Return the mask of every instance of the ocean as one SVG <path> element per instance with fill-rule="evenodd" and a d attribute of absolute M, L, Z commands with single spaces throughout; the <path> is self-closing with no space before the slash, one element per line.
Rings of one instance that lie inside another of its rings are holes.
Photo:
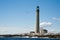
<path fill-rule="evenodd" d="M 0 40 L 60 40 L 60 38 L 12 38 L 9 37 L 5 38 L 0 38 Z"/>

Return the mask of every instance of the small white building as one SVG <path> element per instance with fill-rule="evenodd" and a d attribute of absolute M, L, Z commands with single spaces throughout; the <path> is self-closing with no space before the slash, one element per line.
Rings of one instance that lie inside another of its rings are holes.
<path fill-rule="evenodd" d="M 40 35 L 43 35 L 47 33 L 48 31 L 45 29 L 40 29 Z"/>

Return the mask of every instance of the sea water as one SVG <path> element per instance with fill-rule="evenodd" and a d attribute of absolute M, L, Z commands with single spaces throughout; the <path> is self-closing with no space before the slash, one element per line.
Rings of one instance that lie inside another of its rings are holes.
<path fill-rule="evenodd" d="M 12 38 L 9 37 L 5 38 L 0 38 L 0 40 L 60 40 L 60 38 Z"/>

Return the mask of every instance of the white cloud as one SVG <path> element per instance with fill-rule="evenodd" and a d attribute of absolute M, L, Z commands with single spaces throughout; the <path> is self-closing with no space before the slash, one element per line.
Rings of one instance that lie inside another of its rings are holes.
<path fill-rule="evenodd" d="M 50 22 L 41 22 L 40 24 L 40 28 L 41 27 L 51 26 L 53 24 Z"/>
<path fill-rule="evenodd" d="M 57 20 L 59 20 L 60 22 L 60 18 L 53 17 L 52 19 Z"/>
<path fill-rule="evenodd" d="M 19 33 L 25 33 L 29 32 L 33 30 L 34 32 L 34 29 L 30 27 L 0 27 L 0 34 L 19 34 L 17 33 L 21 34 Z M 50 22 L 41 22 L 40 25 L 41 27 L 50 26 L 53 24 Z M 34 28 L 35 28 L 35 27 L 34 26 Z"/>
<path fill-rule="evenodd" d="M 28 28 L 20 27 L 0 27 L 0 34 L 18 34 L 30 32 L 32 29 Z"/>
<path fill-rule="evenodd" d="M 53 28 L 52 30 L 51 27 L 48 31 L 49 32 L 53 32 L 57 30 Z"/>

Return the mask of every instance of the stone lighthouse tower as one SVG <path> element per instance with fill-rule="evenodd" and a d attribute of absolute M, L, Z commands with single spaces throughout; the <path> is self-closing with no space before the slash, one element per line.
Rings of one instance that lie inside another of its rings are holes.
<path fill-rule="evenodd" d="M 35 33 L 40 33 L 39 24 L 39 6 L 37 6 L 36 11 L 36 24 Z"/>

